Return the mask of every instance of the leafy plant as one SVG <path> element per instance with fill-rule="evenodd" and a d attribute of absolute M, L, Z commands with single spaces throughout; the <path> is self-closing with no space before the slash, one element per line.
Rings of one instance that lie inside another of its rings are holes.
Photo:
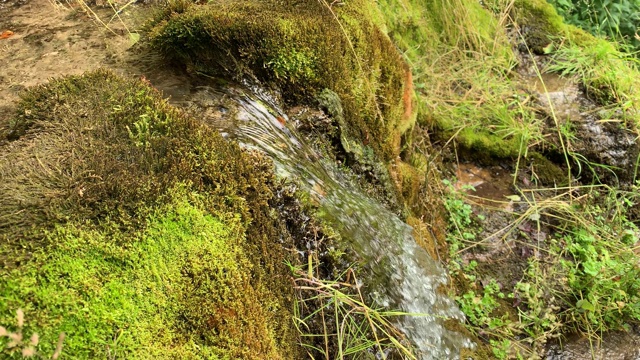
<path fill-rule="evenodd" d="M 500 290 L 500 285 L 492 278 L 488 284 L 484 286 L 481 294 L 476 294 L 472 289 L 463 295 L 456 298 L 457 301 L 470 323 L 478 327 L 485 326 L 491 329 L 496 327 L 503 326 L 507 319 L 497 318 L 491 316 L 494 310 L 498 309 L 500 305 L 497 299 L 503 299 L 507 296 Z"/>
<path fill-rule="evenodd" d="M 636 37 L 640 20 L 640 2 L 635 0 L 551 0 L 549 1 L 565 19 L 568 22 L 590 32 L 595 35 L 607 36 L 613 39 L 625 42 L 631 45 L 637 49 L 640 49 L 640 42 Z"/>

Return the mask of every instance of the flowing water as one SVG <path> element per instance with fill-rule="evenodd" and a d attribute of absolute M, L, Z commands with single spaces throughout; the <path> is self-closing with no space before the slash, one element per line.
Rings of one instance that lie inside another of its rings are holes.
<path fill-rule="evenodd" d="M 246 148 L 258 150 L 267 154 L 273 159 L 279 176 L 297 180 L 320 205 L 322 216 L 338 230 L 343 238 L 362 260 L 365 266 L 366 287 L 377 304 L 388 308 L 419 315 L 403 317 L 398 325 L 416 346 L 420 359 L 458 359 L 461 347 L 472 347 L 471 343 L 459 334 L 445 328 L 442 324 L 443 319 L 463 320 L 463 315 L 452 301 L 436 290 L 447 281 L 446 272 L 416 242 L 412 236 L 412 228 L 380 204 L 367 197 L 340 172 L 332 161 L 323 160 L 318 152 L 306 145 L 304 140 L 289 123 L 288 118 L 267 95 L 254 88 L 250 91 L 240 87 L 213 88 L 208 86 L 193 87 L 189 96 L 178 96 L 177 104 L 191 109 L 206 122 L 217 129 L 225 136 L 236 140 Z"/>

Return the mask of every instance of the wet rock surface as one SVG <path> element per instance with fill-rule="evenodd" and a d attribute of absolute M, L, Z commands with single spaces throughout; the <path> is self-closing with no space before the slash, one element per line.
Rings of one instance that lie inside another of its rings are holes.
<path fill-rule="evenodd" d="M 553 345 L 546 355 L 545 360 L 640 360 L 640 329 L 637 328 L 632 331 L 627 333 L 623 332 L 616 332 L 607 334 L 603 337 L 601 345 L 594 344 L 590 344 L 589 339 L 585 338 L 572 339 L 563 347 L 559 345 Z"/>
<path fill-rule="evenodd" d="M 549 138 L 556 138 L 553 142 L 560 150 L 563 145 L 573 155 L 572 166 L 574 174 L 584 182 L 598 181 L 613 184 L 619 181 L 628 182 L 633 180 L 635 162 L 638 156 L 638 145 L 633 134 L 622 121 L 622 112 L 609 110 L 599 106 L 591 100 L 578 83 L 577 79 L 563 77 L 554 73 L 540 73 L 548 60 L 537 55 L 534 59 L 527 58 L 523 60 L 520 70 L 525 86 L 533 93 L 542 113 L 547 117 L 547 134 Z M 562 134 L 564 144 L 557 140 L 558 133 Z"/>

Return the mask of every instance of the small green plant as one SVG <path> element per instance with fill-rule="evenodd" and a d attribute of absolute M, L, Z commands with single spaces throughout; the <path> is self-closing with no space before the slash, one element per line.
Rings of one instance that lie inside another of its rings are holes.
<path fill-rule="evenodd" d="M 610 0 L 550 0 L 550 2 L 564 18 L 568 22 L 590 32 L 595 35 L 606 36 L 612 39 L 625 42 L 632 46 L 636 49 L 640 49 L 640 41 L 635 37 L 639 30 L 638 24 L 640 23 L 640 3 L 636 0 L 618 0 L 614 1 Z"/>
<path fill-rule="evenodd" d="M 478 328 L 483 327 L 487 327 L 493 329 L 501 327 L 508 323 L 508 319 L 504 318 L 499 318 L 492 316 L 493 311 L 500 308 L 499 299 L 503 299 L 507 296 L 500 291 L 500 287 L 495 279 L 491 279 L 488 284 L 484 286 L 481 294 L 476 294 L 474 290 L 470 290 L 462 296 L 458 296 L 456 300 L 470 323 Z"/>
<path fill-rule="evenodd" d="M 512 345 L 511 341 L 507 339 L 503 339 L 502 341 L 492 340 L 490 340 L 490 344 L 492 347 L 492 351 L 495 357 L 500 360 L 507 359 L 510 352 L 511 345 Z"/>
<path fill-rule="evenodd" d="M 549 240 L 546 256 L 531 259 L 523 280 L 517 284 L 515 294 L 522 303 L 518 308 L 522 330 L 532 339 L 536 339 L 538 346 L 568 330 L 581 332 L 595 339 L 604 331 L 624 329 L 631 322 L 640 320 L 640 276 L 639 257 L 634 251 L 638 239 L 636 226 L 626 219 L 627 210 L 637 201 L 638 195 L 633 192 L 625 192 L 596 186 L 582 202 L 565 205 L 558 204 L 538 212 L 555 218 L 561 225 L 556 227 L 556 236 Z"/>
<path fill-rule="evenodd" d="M 451 259 L 449 271 L 455 272 L 460 269 L 459 252 L 465 245 L 465 243 L 472 242 L 476 239 L 476 234 L 480 229 L 473 229 L 473 223 L 472 216 L 473 212 L 471 206 L 464 201 L 463 192 L 456 189 L 449 180 L 443 180 L 443 184 L 447 187 L 448 193 L 444 200 L 444 205 L 448 215 L 448 224 L 447 241 L 449 244 L 449 254 Z M 470 186 L 466 186 L 461 190 L 475 190 Z"/>

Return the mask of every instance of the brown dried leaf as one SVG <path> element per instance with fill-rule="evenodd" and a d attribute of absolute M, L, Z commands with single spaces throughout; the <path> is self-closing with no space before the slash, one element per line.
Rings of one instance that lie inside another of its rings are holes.
<path fill-rule="evenodd" d="M 0 327 L 0 337 L 7 336 L 8 334 L 7 329 L 1 326 Z"/>
<path fill-rule="evenodd" d="M 10 31 L 11 30 L 7 30 L 1 33 L 0 34 L 0 39 L 6 39 L 14 35 L 14 32 Z"/>

